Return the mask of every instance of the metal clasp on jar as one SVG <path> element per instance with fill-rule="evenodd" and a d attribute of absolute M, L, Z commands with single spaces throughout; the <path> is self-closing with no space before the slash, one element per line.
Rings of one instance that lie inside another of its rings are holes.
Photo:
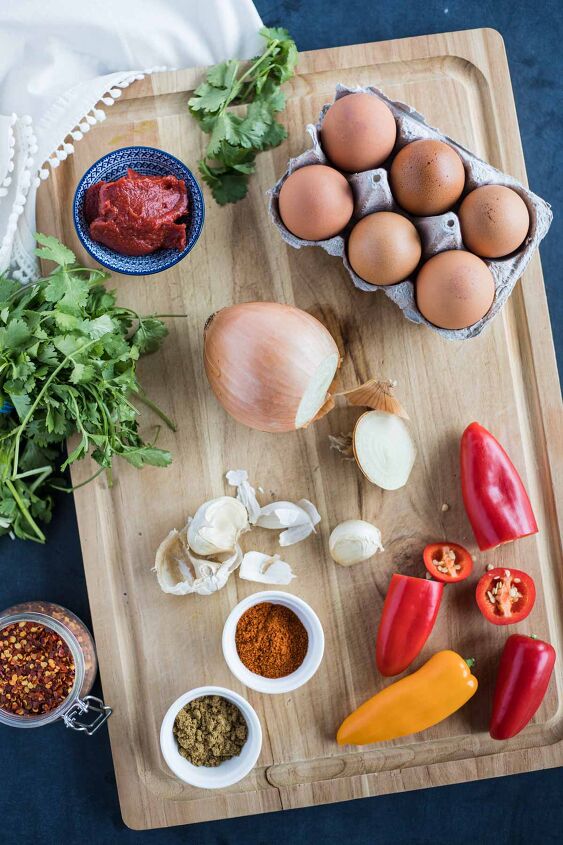
<path fill-rule="evenodd" d="M 112 708 L 108 706 L 99 698 L 91 695 L 87 695 L 82 699 L 77 699 L 63 716 L 62 718 L 66 727 L 85 732 L 90 736 L 94 734 L 107 720 L 112 715 Z M 79 718 L 87 714 L 94 715 L 89 721 L 83 721 Z"/>

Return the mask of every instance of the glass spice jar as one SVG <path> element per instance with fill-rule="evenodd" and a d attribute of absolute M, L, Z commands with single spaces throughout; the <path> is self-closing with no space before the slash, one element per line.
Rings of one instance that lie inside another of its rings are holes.
<path fill-rule="evenodd" d="M 61 719 L 66 726 L 91 735 L 108 719 L 112 711 L 102 700 L 90 694 L 97 672 L 97 661 L 94 642 L 90 631 L 75 614 L 61 606 L 50 602 L 32 601 L 12 606 L 0 614 L 0 642 L 4 631 L 17 631 L 19 627 L 25 629 L 26 625 L 34 625 L 34 630 L 44 629 L 53 634 L 52 641 L 61 644 L 60 653 L 66 655 L 74 673 L 72 687 L 64 699 L 58 705 L 43 713 L 26 713 L 19 715 L 0 705 L 0 723 L 21 728 L 39 727 Z M 5 668 L 5 653 L 0 650 L 0 668 Z"/>

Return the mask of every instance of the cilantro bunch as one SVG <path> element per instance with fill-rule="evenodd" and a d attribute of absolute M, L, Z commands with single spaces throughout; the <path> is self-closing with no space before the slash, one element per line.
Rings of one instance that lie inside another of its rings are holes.
<path fill-rule="evenodd" d="M 206 81 L 198 86 L 188 104 L 191 113 L 199 123 L 203 131 L 211 136 L 204 157 L 199 163 L 199 169 L 205 182 L 209 185 L 216 200 L 221 205 L 242 199 L 247 194 L 249 177 L 255 170 L 255 159 L 258 152 L 277 146 L 285 139 L 287 132 L 275 116 L 285 108 L 285 97 L 279 86 L 292 77 L 297 60 L 297 47 L 287 31 L 281 28 L 261 28 L 260 33 L 266 41 L 263 53 L 247 64 L 232 59 L 208 69 Z M 228 109 L 246 103 L 246 109 Z"/>
<path fill-rule="evenodd" d="M 138 410 L 132 399 L 148 404 L 172 428 L 172 422 L 144 396 L 135 375 L 138 357 L 156 351 L 168 330 L 157 317 L 141 317 L 132 310 L 117 306 L 115 295 L 101 284 L 109 275 L 100 270 L 78 266 L 74 254 L 53 237 L 38 235 L 37 240 L 43 246 L 35 251 L 41 257 L 57 264 L 50 275 L 27 286 L 0 276 L 0 409 L 12 409 L 10 413 L 0 413 L 0 533 L 43 542 L 46 538 L 38 523 L 50 521 L 52 510 L 52 488 L 67 489 L 54 479 L 55 474 L 88 454 L 100 465 L 99 473 L 111 470 L 113 457 L 118 455 L 139 469 L 145 465 L 166 466 L 172 461 L 170 453 L 142 440 L 138 432 Z M 61 465 L 61 449 L 67 438 L 74 435 L 77 443 Z"/>

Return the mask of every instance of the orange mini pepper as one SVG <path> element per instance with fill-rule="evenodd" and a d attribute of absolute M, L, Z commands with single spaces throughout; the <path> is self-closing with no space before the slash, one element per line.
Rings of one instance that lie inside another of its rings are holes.
<path fill-rule="evenodd" d="M 361 745 L 393 739 L 422 731 L 444 720 L 463 706 L 477 692 L 478 680 L 471 674 L 470 663 L 451 650 L 445 650 L 435 654 L 417 671 L 390 685 L 365 702 L 344 720 L 337 733 L 337 742 L 341 745 L 348 744 Z"/>

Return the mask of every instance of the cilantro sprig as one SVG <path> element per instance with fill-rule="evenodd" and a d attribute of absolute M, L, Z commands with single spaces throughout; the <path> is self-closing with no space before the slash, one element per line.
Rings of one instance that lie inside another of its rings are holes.
<path fill-rule="evenodd" d="M 242 199 L 247 194 L 249 177 L 255 170 L 255 160 L 258 152 L 278 146 L 288 134 L 275 116 L 285 108 L 285 96 L 280 86 L 292 77 L 297 60 L 297 47 L 287 31 L 281 28 L 262 28 L 260 32 L 266 43 L 263 53 L 248 64 L 235 60 L 225 61 L 209 69 L 205 81 L 198 86 L 188 104 L 190 111 L 205 133 L 210 135 L 204 158 L 199 163 L 199 170 L 204 180 L 210 187 L 216 201 L 222 205 Z M 231 109 L 244 104 L 246 108 Z"/>
<path fill-rule="evenodd" d="M 56 264 L 50 275 L 24 287 L 9 278 L 0 277 L 0 408 L 13 408 L 12 412 L 0 414 L 0 535 L 10 533 L 21 538 L 44 542 L 46 536 L 39 524 L 51 521 L 53 488 L 69 490 L 55 476 L 89 453 L 103 471 L 110 473 L 114 456 L 120 456 L 138 469 L 146 465 L 167 466 L 171 461 L 171 453 L 143 440 L 138 431 L 139 402 L 150 407 L 170 428 L 175 426 L 144 394 L 135 375 L 138 358 L 157 350 L 168 331 L 157 316 L 142 317 L 132 310 L 117 305 L 115 295 L 102 284 L 109 276 L 101 270 L 79 266 L 73 253 L 53 237 L 37 234 L 37 255 Z M 61 450 L 68 437 L 74 437 L 71 450 L 62 464 Z"/>

